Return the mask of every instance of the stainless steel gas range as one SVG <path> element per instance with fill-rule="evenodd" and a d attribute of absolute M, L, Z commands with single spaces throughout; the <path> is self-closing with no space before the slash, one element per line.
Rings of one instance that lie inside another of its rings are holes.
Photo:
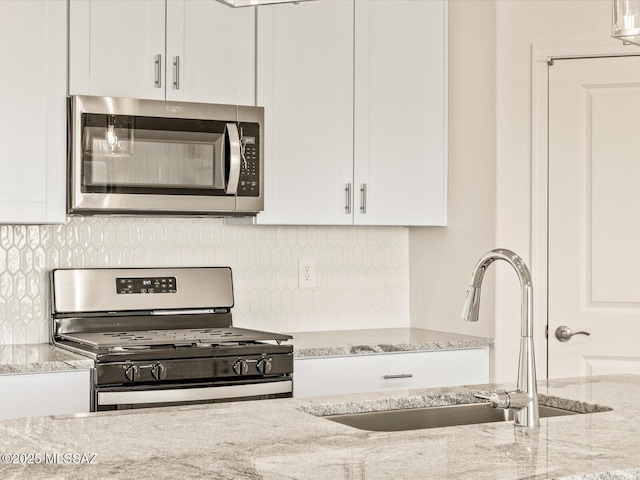
<path fill-rule="evenodd" d="M 52 304 L 52 343 L 59 347 L 92 358 L 95 362 L 92 386 L 92 411 L 273 398 L 291 397 L 293 390 L 293 346 L 283 343 L 292 336 L 233 327 L 231 310 L 234 304 L 232 273 L 229 267 L 203 267 L 196 268 L 94 269 L 56 269 L 51 272 Z"/>

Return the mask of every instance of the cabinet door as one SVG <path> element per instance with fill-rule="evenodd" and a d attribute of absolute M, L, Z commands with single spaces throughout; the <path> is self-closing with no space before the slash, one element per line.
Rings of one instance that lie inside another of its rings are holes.
<path fill-rule="evenodd" d="M 360 225 L 444 225 L 446 221 L 446 119 L 447 90 L 446 61 L 447 9 L 445 0 L 357 0 L 355 10 L 355 118 L 354 181 L 356 192 L 354 223 Z"/>
<path fill-rule="evenodd" d="M 167 74 L 166 99 L 172 100 L 228 104 L 255 105 L 255 7 L 243 8 L 231 8 L 217 1 L 205 0 L 167 0 L 167 57 L 166 70 Z"/>
<path fill-rule="evenodd" d="M 71 371 L 0 375 L 0 418 L 10 418 L 65 414 L 85 413 L 90 411 L 90 370 L 75 370 Z"/>
<path fill-rule="evenodd" d="M 66 218 L 65 172 L 66 152 L 66 3 L 62 2 L 17 0 L 13 1 L 0 1 L 0 56 L 4 65 L 0 70 L 0 173 L 0 223 L 64 223 Z"/>
<path fill-rule="evenodd" d="M 346 189 L 353 179 L 353 1 L 318 0 L 296 4 L 285 4 L 260 7 L 257 12 L 257 104 L 265 107 L 265 210 L 256 218 L 259 224 L 352 224 L 352 215 L 347 208 Z"/>
<path fill-rule="evenodd" d="M 294 366 L 294 396 L 298 398 L 314 396 L 437 387 L 486 383 L 489 379 L 489 348 L 476 349 L 397 353 L 332 357 L 296 358 Z"/>
<path fill-rule="evenodd" d="M 165 91 L 164 67 L 165 59 L 165 2 L 156 0 L 70 0 L 69 63 L 69 94 L 129 97 L 148 99 L 164 99 Z"/>

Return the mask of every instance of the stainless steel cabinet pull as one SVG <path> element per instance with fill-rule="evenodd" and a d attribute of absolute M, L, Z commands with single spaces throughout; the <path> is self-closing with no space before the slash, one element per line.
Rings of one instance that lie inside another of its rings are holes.
<path fill-rule="evenodd" d="M 411 378 L 414 376 L 411 374 L 397 374 L 395 375 L 385 375 L 384 374 L 383 379 L 396 379 L 407 378 Z"/>
<path fill-rule="evenodd" d="M 366 214 L 367 191 L 367 184 L 365 183 L 361 185 L 360 191 L 361 195 L 361 203 L 360 210 L 362 214 Z"/>
<path fill-rule="evenodd" d="M 352 212 L 351 199 L 351 190 L 352 186 L 351 183 L 349 183 L 345 185 L 345 213 L 347 214 L 351 214 Z"/>
<path fill-rule="evenodd" d="M 573 332 L 571 328 L 563 325 L 558 327 L 555 332 L 555 335 L 558 340 L 562 342 L 566 342 L 570 340 L 575 335 L 584 335 L 589 336 L 591 333 L 584 331 Z"/>
<path fill-rule="evenodd" d="M 155 87 L 157 88 L 161 88 L 162 86 L 162 54 L 157 54 L 155 60 Z"/>
<path fill-rule="evenodd" d="M 174 80 L 173 85 L 176 90 L 180 89 L 180 81 L 179 77 L 180 73 L 180 56 L 175 56 L 174 59 L 173 65 L 174 69 Z"/>

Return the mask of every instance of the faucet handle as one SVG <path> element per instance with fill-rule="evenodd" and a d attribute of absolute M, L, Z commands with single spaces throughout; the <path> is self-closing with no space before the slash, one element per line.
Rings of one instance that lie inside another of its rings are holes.
<path fill-rule="evenodd" d="M 510 392 L 499 390 L 501 391 L 489 392 L 484 392 L 472 393 L 477 398 L 489 401 L 493 408 L 507 409 L 508 408 L 519 410 L 530 405 L 532 401 L 532 397 L 527 393 L 517 390 Z"/>
<path fill-rule="evenodd" d="M 504 409 L 509 408 L 510 404 L 510 399 L 509 395 L 506 391 L 502 390 L 503 391 L 487 392 L 473 392 L 474 397 L 485 400 L 489 401 L 489 402 L 493 408 L 499 408 Z"/>

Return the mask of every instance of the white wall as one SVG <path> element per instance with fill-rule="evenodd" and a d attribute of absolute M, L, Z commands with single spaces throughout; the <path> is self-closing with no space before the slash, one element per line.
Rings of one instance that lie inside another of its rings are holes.
<path fill-rule="evenodd" d="M 476 323 L 464 322 L 459 318 L 473 267 L 480 256 L 494 247 L 495 230 L 496 140 L 495 128 L 496 96 L 495 57 L 495 3 L 491 1 L 451 1 L 449 7 L 449 153 L 448 226 L 444 228 L 411 228 L 409 236 L 411 304 L 411 324 L 416 327 L 493 337 L 493 273 L 488 271 L 485 281 L 480 321 Z"/>
<path fill-rule="evenodd" d="M 457 320 L 466 284 L 475 261 L 486 250 L 496 247 L 509 248 L 519 253 L 531 267 L 531 114 L 531 44 L 558 42 L 600 41 L 610 39 L 611 0 L 450 0 L 450 71 L 450 135 L 449 210 L 450 226 L 446 229 L 412 229 L 410 233 L 411 325 L 470 334 L 494 335 L 495 343 L 492 358 L 492 380 L 515 382 L 520 334 L 520 286 L 512 270 L 507 264 L 494 266 L 496 280 L 494 330 Z M 547 346 L 540 341 L 536 346 L 539 375 L 543 377 Z M 540 334 L 546 321 L 544 312 L 536 312 L 535 330 Z M 494 312 L 483 304 L 480 322 L 486 325 Z M 483 290 L 483 302 L 490 302 L 490 292 Z"/>

